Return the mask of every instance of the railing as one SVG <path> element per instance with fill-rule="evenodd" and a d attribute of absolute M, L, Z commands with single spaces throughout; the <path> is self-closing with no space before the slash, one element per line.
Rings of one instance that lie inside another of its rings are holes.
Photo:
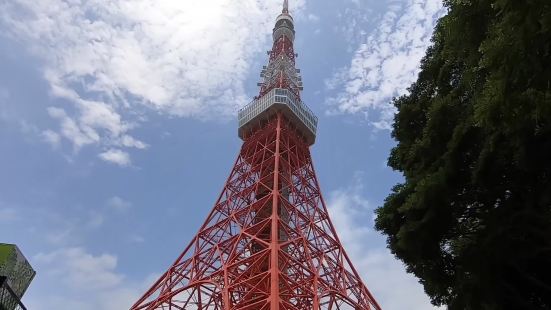
<path fill-rule="evenodd" d="M 260 98 L 253 101 L 238 112 L 239 127 L 242 127 L 266 110 L 275 104 L 282 104 L 288 106 L 293 113 L 311 132 L 314 136 L 316 133 L 318 120 L 314 113 L 298 98 L 290 91 L 286 89 L 275 88 Z"/>
<path fill-rule="evenodd" d="M 19 298 L 10 287 L 7 282 L 7 278 L 3 276 L 0 276 L 0 310 L 26 310 L 25 306 L 22 303 Z"/>

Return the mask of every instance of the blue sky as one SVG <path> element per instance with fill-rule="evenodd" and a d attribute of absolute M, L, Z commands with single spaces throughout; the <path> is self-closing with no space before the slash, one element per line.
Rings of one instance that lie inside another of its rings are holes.
<path fill-rule="evenodd" d="M 260 69 L 266 62 L 274 20 L 280 9 L 281 1 L 241 0 L 181 1 L 129 0 L 0 0 L 0 242 L 17 243 L 38 272 L 24 300 L 29 309 L 126 309 L 182 251 L 211 210 L 242 144 L 237 136 L 236 111 L 256 95 Z M 291 9 L 296 21 L 298 63 L 305 86 L 302 98 L 319 117 L 318 139 L 312 150 L 319 181 L 339 235 L 367 285 L 384 309 L 428 309 L 432 308 L 420 285 L 386 249 L 384 237 L 373 230 L 373 211 L 402 177 L 385 166 L 389 151 L 394 144 L 389 132 L 394 111 L 389 99 L 403 93 L 414 80 L 437 17 L 445 13 L 439 0 L 291 0 Z"/>

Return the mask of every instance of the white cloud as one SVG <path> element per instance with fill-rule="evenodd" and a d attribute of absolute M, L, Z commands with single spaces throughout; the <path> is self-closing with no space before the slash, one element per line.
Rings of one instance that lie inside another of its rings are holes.
<path fill-rule="evenodd" d="M 100 137 L 96 131 L 89 127 L 80 126 L 73 118 L 69 117 L 63 109 L 55 107 L 48 107 L 48 112 L 51 117 L 57 119 L 61 124 L 61 135 L 67 139 L 72 142 L 75 150 L 79 150 L 82 146 L 90 144 L 99 142 Z"/>
<path fill-rule="evenodd" d="M 405 94 L 409 86 L 416 80 L 419 69 L 420 62 L 430 44 L 430 40 L 436 21 L 444 12 L 441 0 L 408 0 L 400 5 L 393 4 L 383 18 L 378 27 L 356 51 L 350 65 L 340 70 L 330 79 L 326 83 L 328 89 L 335 89 L 340 93 L 327 101 L 331 106 L 329 114 L 353 113 L 365 113 L 371 125 L 378 129 L 390 129 L 395 111 L 391 103 L 393 97 Z"/>
<path fill-rule="evenodd" d="M 123 167 L 128 166 L 131 164 L 130 156 L 128 153 L 118 149 L 110 149 L 98 155 L 103 160 Z"/>
<path fill-rule="evenodd" d="M 395 258 L 385 246 L 384 237 L 373 230 L 374 208 L 363 196 L 362 174 L 357 174 L 354 179 L 354 183 L 347 188 L 343 188 L 330 192 L 327 203 L 331 219 L 336 228 L 339 238 L 350 257 L 354 266 L 358 270 L 369 289 L 384 310 L 400 310 L 404 309 L 417 310 L 424 310 L 434 308 L 425 294 L 421 285 L 413 275 L 407 273 L 403 264 Z"/>
<path fill-rule="evenodd" d="M 104 226 L 110 218 L 102 209 L 91 205 L 84 206 L 77 204 L 66 210 L 61 211 L 57 211 L 44 208 L 36 209 L 31 212 L 25 212 L 22 216 L 33 226 L 40 227 L 44 231 L 35 237 L 44 241 L 48 245 L 58 247 L 65 247 L 71 245 L 80 244 L 85 240 L 87 236 L 96 236 L 98 229 Z"/>
<path fill-rule="evenodd" d="M 311 13 L 307 15 L 307 19 L 312 22 L 318 22 L 320 21 L 320 17 L 314 14 Z"/>
<path fill-rule="evenodd" d="M 106 203 L 108 207 L 120 212 L 124 212 L 130 209 L 132 205 L 130 202 L 123 199 L 117 196 L 112 196 L 114 197 L 109 198 Z"/>
<path fill-rule="evenodd" d="M 60 275 L 60 280 L 65 284 L 79 290 L 88 290 L 109 289 L 118 285 L 123 280 L 123 276 L 114 272 L 117 262 L 117 257 L 109 254 L 103 254 L 98 256 L 94 256 L 88 253 L 82 248 L 64 248 L 47 254 L 39 253 L 34 257 L 34 261 L 38 264 L 44 266 L 43 270 L 51 275 Z"/>
<path fill-rule="evenodd" d="M 51 230 L 46 232 L 43 236 L 44 238 L 49 244 L 57 246 L 75 243 L 81 239 L 81 237 L 77 230 L 77 227 L 75 223 L 70 221 L 68 221 L 61 224 L 61 227 L 57 227 Z"/>
<path fill-rule="evenodd" d="M 139 149 L 144 149 L 148 147 L 149 146 L 141 141 L 137 140 L 132 137 L 128 135 L 123 135 L 120 140 L 121 145 L 125 147 L 133 147 Z"/>
<path fill-rule="evenodd" d="M 135 283 L 125 278 L 117 269 L 118 258 L 114 255 L 105 253 L 98 255 L 92 254 L 82 247 L 73 247 L 69 248 L 62 248 L 49 253 L 39 253 L 32 258 L 33 265 L 38 271 L 37 276 L 25 297 L 24 302 L 29 309 L 88 310 L 96 309 L 113 310 L 128 309 L 152 281 L 150 276 L 142 283 Z M 55 286 L 50 285 L 55 282 Z"/>
<path fill-rule="evenodd" d="M 334 25 L 335 32 L 344 37 L 348 43 L 347 50 L 350 52 L 354 51 L 359 43 L 364 42 L 366 35 L 365 29 L 368 29 L 373 19 L 374 12 L 377 6 L 382 3 L 383 5 L 388 1 L 360 0 L 354 0 L 350 1 L 343 1 L 344 6 L 340 10 L 336 12 L 340 22 Z M 376 5 L 373 2 L 379 2 L 380 4 Z"/>
<path fill-rule="evenodd" d="M 43 140 L 49 144 L 54 148 L 55 148 L 59 147 L 61 140 L 61 136 L 57 133 L 51 130 L 46 130 L 42 131 L 42 136 Z"/>
<path fill-rule="evenodd" d="M 52 94 L 73 104 L 63 108 L 51 106 L 48 110 L 51 116 L 60 122 L 59 135 L 73 144 L 75 150 L 88 145 L 97 145 L 103 147 L 134 148 L 143 149 L 147 145 L 131 136 L 130 131 L 143 120 L 144 111 L 156 111 L 163 114 L 204 119 L 221 119 L 234 115 L 238 106 L 249 101 L 243 83 L 248 75 L 252 59 L 266 48 L 275 17 L 281 6 L 281 1 L 247 0 L 243 1 L 223 0 L 201 1 L 107 0 L 76 1 L 60 0 L 14 0 L 0 2 L 0 34 L 27 45 L 44 63 L 44 76 L 50 86 Z M 304 6 L 304 0 L 293 1 L 294 10 Z M 125 162 L 124 155 L 116 157 Z"/>

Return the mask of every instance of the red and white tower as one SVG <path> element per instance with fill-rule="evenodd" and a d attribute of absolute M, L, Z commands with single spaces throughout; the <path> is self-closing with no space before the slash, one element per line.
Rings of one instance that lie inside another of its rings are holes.
<path fill-rule="evenodd" d="M 262 69 L 259 97 L 239 111 L 239 136 L 244 142 L 238 157 L 223 190 L 211 212 L 197 234 L 174 263 L 133 306 L 130 310 L 153 309 L 243 310 L 338 309 L 366 310 L 380 308 L 354 268 L 339 240 L 324 203 L 314 169 L 309 148 L 315 142 L 317 118 L 301 100 L 302 80 L 295 66 L 294 37 L 294 23 L 285 0 L 283 10 L 277 18 L 273 34 L 273 46 L 269 54 L 269 64 Z"/>

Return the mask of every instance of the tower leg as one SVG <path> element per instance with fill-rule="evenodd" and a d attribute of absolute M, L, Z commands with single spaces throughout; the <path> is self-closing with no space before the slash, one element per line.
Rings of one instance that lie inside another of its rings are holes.
<path fill-rule="evenodd" d="M 246 139 L 226 184 L 213 209 L 195 237 L 176 261 L 142 298 L 133 306 L 132 310 L 202 309 L 207 310 L 363 310 L 380 309 L 370 293 L 362 282 L 340 243 L 327 212 L 315 173 L 308 145 L 284 115 L 277 114 Z"/>
<path fill-rule="evenodd" d="M 273 197 L 271 226 L 271 251 L 270 274 L 271 287 L 270 292 L 270 310 L 279 310 L 279 253 L 279 236 L 280 232 L 279 227 L 279 212 L 280 208 L 279 203 L 280 193 L 279 189 L 280 149 L 281 127 L 281 115 L 279 112 L 277 115 L 276 141 L 274 175 L 273 188 Z"/>

